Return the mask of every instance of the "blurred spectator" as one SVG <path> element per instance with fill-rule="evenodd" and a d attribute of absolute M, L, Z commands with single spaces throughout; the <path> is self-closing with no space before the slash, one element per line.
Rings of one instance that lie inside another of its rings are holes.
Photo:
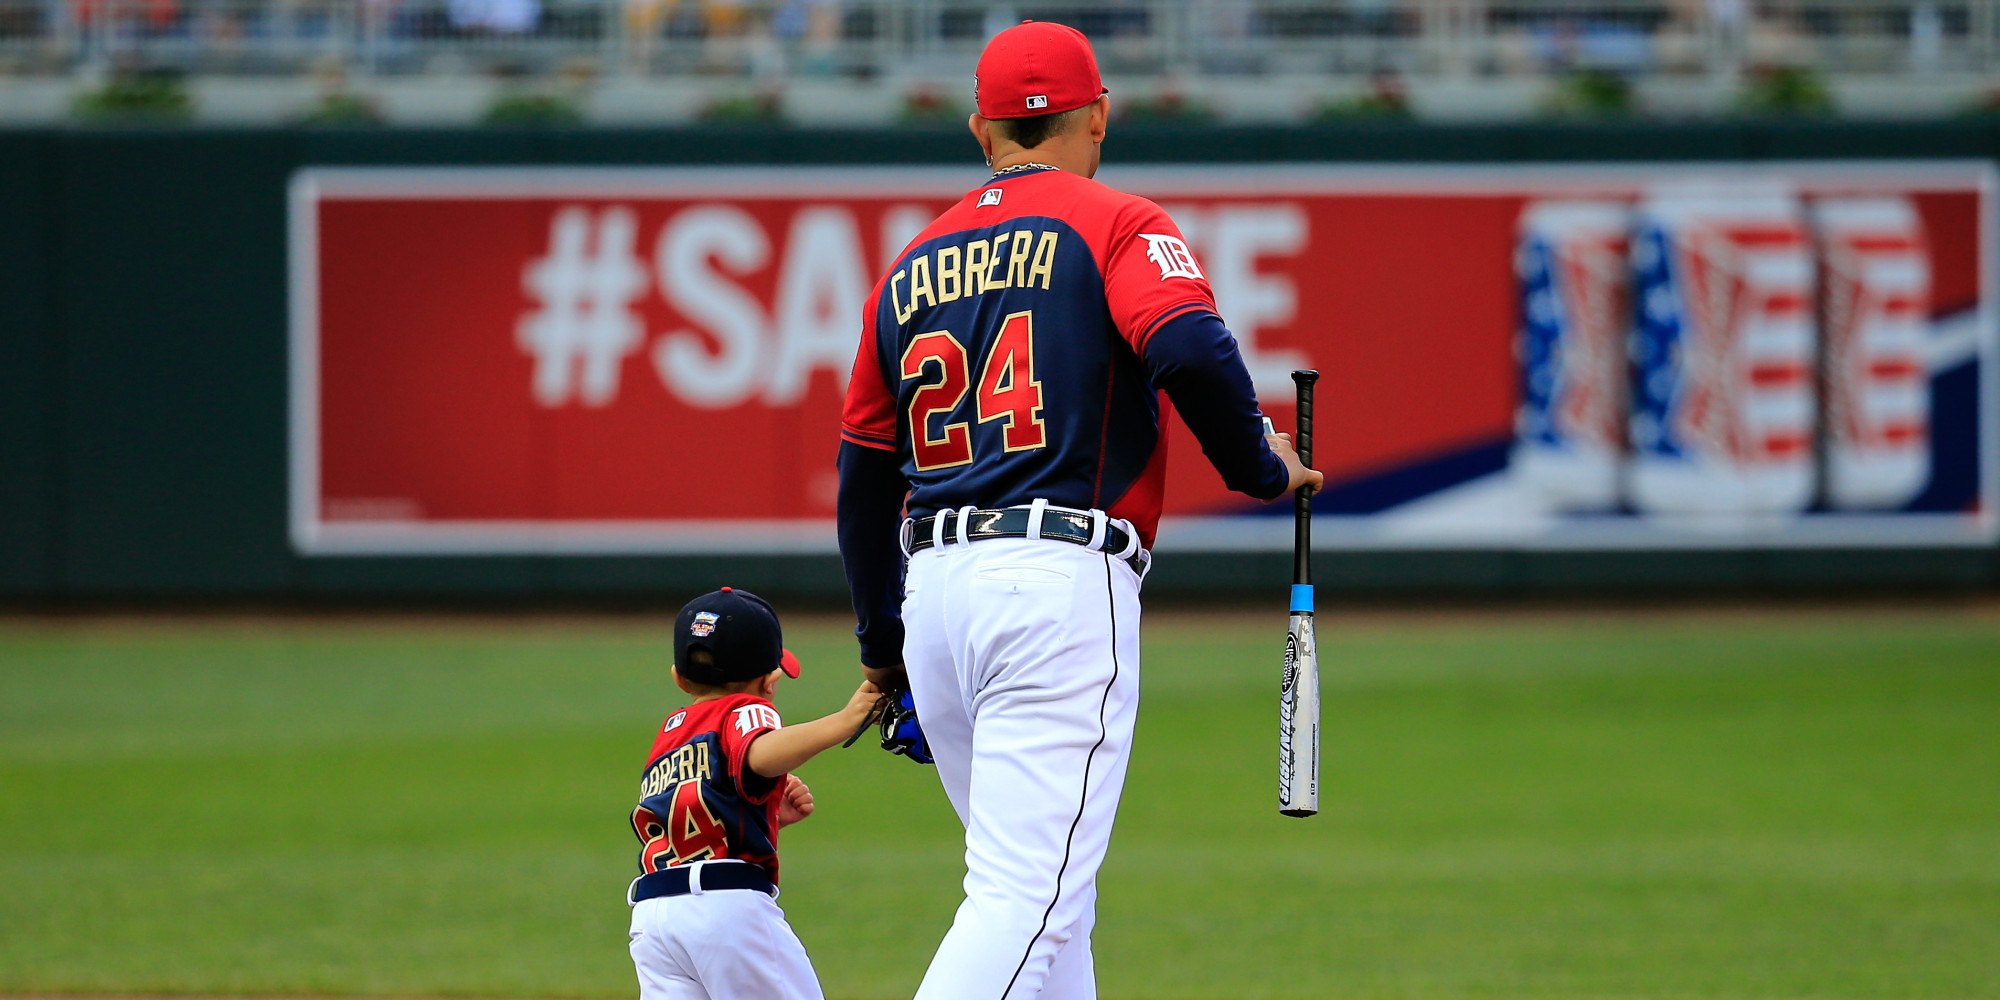
<path fill-rule="evenodd" d="M 771 35 L 786 42 L 797 43 L 801 57 L 798 70 L 809 75 L 828 75 L 838 70 L 837 49 L 841 34 L 842 12 L 839 0 L 788 0 L 777 6 L 772 15 Z"/>
<path fill-rule="evenodd" d="M 137 28 L 148 34 L 158 34 L 166 31 L 179 19 L 181 10 L 178 0 L 75 0 L 76 19 L 79 25 L 94 27 Z"/>
<path fill-rule="evenodd" d="M 1706 0 L 1706 12 L 1711 35 L 1715 40 L 1719 50 L 1718 54 L 1732 64 L 1740 57 L 1746 33 L 1745 26 L 1748 13 L 1745 0 Z"/>
<path fill-rule="evenodd" d="M 625 0 L 624 12 L 628 42 L 627 55 L 632 68 L 642 72 L 650 68 L 652 47 L 662 31 L 661 24 L 676 5 L 675 0 Z"/>
<path fill-rule="evenodd" d="M 0 39 L 12 39 L 45 37 L 53 34 L 62 15 L 60 0 L 38 0 L 34 2 L 11 4 L 0 4 Z"/>
<path fill-rule="evenodd" d="M 1354 16 L 1356 24 L 1366 33 L 1372 35 L 1389 35 L 1393 32 L 1396 16 L 1394 8 L 1396 4 L 1395 0 L 1349 0 L 1348 5 Z"/>
<path fill-rule="evenodd" d="M 1465 76 L 1474 68 L 1476 55 L 1473 44 L 1489 21 L 1486 0 L 1413 0 L 1418 9 L 1422 47 L 1426 53 L 1427 61 L 1435 70 L 1450 76 Z"/>
<path fill-rule="evenodd" d="M 539 22 L 541 11 L 540 0 L 447 0 L 447 8 L 452 25 L 459 30 L 473 33 L 524 34 L 533 32 Z"/>
<path fill-rule="evenodd" d="M 1214 0 L 1201 6 L 1189 20 L 1192 36 L 1190 40 L 1192 50 L 1198 54 L 1200 67 L 1210 72 L 1225 73 L 1251 72 L 1257 68 L 1259 46 L 1249 41 L 1258 20 L 1256 8 L 1250 0 Z"/>
<path fill-rule="evenodd" d="M 1606 21 L 1563 18 L 1538 25 L 1534 32 L 1542 64 L 1549 70 L 1560 71 L 1581 68 L 1611 70 L 1629 73 L 1644 70 L 1650 63 L 1652 55 L 1647 35 L 1635 26 Z"/>
<path fill-rule="evenodd" d="M 787 0 L 776 5 L 772 13 L 771 28 L 773 36 L 790 41 L 802 40 L 825 47 L 838 40 L 840 32 L 841 9 L 839 0 Z"/>
<path fill-rule="evenodd" d="M 1910 64 L 1912 69 L 1920 73 L 1934 73 L 1939 70 L 1943 47 L 1944 27 L 1943 18 L 1937 4 L 1933 2 L 1921 2 L 1915 6 L 1910 15 Z"/>
<path fill-rule="evenodd" d="M 747 3 L 742 0 L 702 0 L 703 18 L 706 29 L 706 35 L 709 39 L 738 36 L 745 33 L 748 23 Z"/>
<path fill-rule="evenodd" d="M 858 79 L 930 70 L 928 63 L 1031 16 L 1064 20 L 1091 34 L 1107 70 L 1153 79 L 1177 72 L 1200 76 L 1324 74 L 1354 83 L 1371 70 L 1393 68 L 1416 78 L 1501 72 L 1534 74 L 1598 68 L 1643 82 L 1646 74 L 1707 72 L 1728 78 L 1758 66 L 1816 68 L 1838 86 L 1850 74 L 1954 75 L 1925 85 L 1951 86 L 2000 66 L 1977 17 L 2000 0 L 1275 0 L 589 0 L 0 0 L 0 39 L 46 37 L 42 48 L 10 46 L 3 56 L 32 73 L 170 64 L 191 73 L 296 72 L 321 55 L 366 73 L 453 72 L 471 49 L 450 43 L 465 36 L 535 36 L 538 41 L 507 46 L 521 72 L 541 73 L 578 50 L 627 59 L 627 72 L 747 76 L 782 91 L 784 78 L 851 73 Z"/>

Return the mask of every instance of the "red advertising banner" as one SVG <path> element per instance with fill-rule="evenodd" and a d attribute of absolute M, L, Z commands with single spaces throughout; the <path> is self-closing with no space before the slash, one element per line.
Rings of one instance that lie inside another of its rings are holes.
<path fill-rule="evenodd" d="M 1329 545 L 1591 547 L 1855 544 L 1980 544 L 1994 537 L 1993 171 L 1984 164 L 1872 164 L 1768 167 L 1124 168 L 1101 179 L 1160 201 L 1180 223 L 1242 348 L 1267 412 L 1287 427 L 1293 367 L 1321 370 L 1317 457 L 1330 482 L 1318 503 Z M 305 170 L 294 180 L 292 218 L 292 533 L 306 554 L 393 553 L 832 551 L 838 416 L 867 290 L 919 229 L 983 176 L 958 169 L 368 169 Z M 1162 548 L 1284 548 L 1291 538 L 1287 514 L 1228 493 L 1177 427 Z"/>

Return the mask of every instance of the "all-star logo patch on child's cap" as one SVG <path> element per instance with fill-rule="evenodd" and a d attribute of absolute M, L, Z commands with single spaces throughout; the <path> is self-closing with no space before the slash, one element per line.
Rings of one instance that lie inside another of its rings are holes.
<path fill-rule="evenodd" d="M 758 678 L 777 668 L 793 679 L 801 672 L 796 657 L 783 647 L 781 626 L 774 610 L 767 601 L 746 591 L 725 587 L 690 601 L 680 612 L 675 625 L 674 666 L 682 676 L 695 683 L 717 685 Z M 698 648 L 709 653 L 709 663 L 698 665 L 690 663 L 690 653 Z"/>

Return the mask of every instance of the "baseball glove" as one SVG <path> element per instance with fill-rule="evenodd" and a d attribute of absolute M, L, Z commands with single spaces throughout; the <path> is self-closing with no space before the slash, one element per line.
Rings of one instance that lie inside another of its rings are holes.
<path fill-rule="evenodd" d="M 918 719 L 912 694 L 907 690 L 890 689 L 885 691 L 871 717 L 871 722 L 879 721 L 881 747 L 890 753 L 904 756 L 919 764 L 935 764 L 926 739 Z M 841 746 L 846 747 L 854 744 L 871 723 L 865 723 Z"/>
<path fill-rule="evenodd" d="M 902 755 L 919 764 L 934 764 L 926 736 L 919 722 L 911 693 L 905 690 L 895 693 L 895 701 L 881 713 L 881 747 L 892 754 Z"/>

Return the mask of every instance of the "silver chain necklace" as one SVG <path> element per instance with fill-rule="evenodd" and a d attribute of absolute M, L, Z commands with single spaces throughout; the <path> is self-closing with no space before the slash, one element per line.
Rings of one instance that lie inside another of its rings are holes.
<path fill-rule="evenodd" d="M 999 176 L 1031 169 L 1047 169 L 1054 170 L 1059 168 L 1049 164 L 1034 162 L 1025 162 L 996 170 L 994 176 Z"/>

